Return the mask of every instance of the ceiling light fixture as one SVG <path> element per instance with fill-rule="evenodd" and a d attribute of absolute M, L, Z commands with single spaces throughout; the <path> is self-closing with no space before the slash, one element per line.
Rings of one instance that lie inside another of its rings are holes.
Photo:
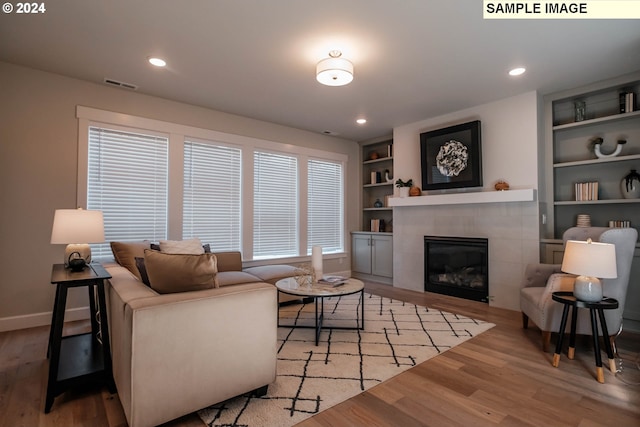
<path fill-rule="evenodd" d="M 509 75 L 512 76 L 518 76 L 524 74 L 526 70 L 524 67 L 517 67 L 519 68 L 515 68 L 509 71 Z"/>
<path fill-rule="evenodd" d="M 330 86 L 341 86 L 349 84 L 353 79 L 353 64 L 348 60 L 341 57 L 342 53 L 337 50 L 333 50 L 329 53 L 329 57 L 318 62 L 316 69 L 316 80 L 322 84 Z"/>
<path fill-rule="evenodd" d="M 148 58 L 149 63 L 157 67 L 165 67 L 166 65 L 166 61 L 162 60 L 164 59 L 153 57 L 149 57 L 151 58 Z"/>
<path fill-rule="evenodd" d="M 367 123 L 367 120 L 363 118 L 361 118 L 356 120 L 356 123 L 362 125 Z"/>

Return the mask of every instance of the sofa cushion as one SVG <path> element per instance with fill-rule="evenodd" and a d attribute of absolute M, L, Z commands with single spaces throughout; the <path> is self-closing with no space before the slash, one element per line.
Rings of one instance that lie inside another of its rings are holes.
<path fill-rule="evenodd" d="M 262 282 L 259 278 L 248 273 L 240 271 L 219 271 L 216 277 L 220 287 L 231 285 L 247 283 Z"/>
<path fill-rule="evenodd" d="M 217 269 L 216 256 L 212 254 L 193 255 L 189 254 L 167 254 L 148 249 L 144 251 L 145 265 L 151 287 L 159 293 L 170 293 L 194 291 L 219 287 L 216 279 Z"/>
<path fill-rule="evenodd" d="M 186 254 L 199 255 L 204 253 L 201 241 L 197 237 L 192 239 L 182 240 L 181 241 L 169 240 L 161 240 L 159 244 L 161 252 L 169 254 Z"/>
<path fill-rule="evenodd" d="M 264 281 L 275 285 L 277 281 L 284 278 L 297 276 L 298 268 L 290 265 L 266 265 L 262 266 L 258 266 L 245 268 L 243 271 L 253 275 Z"/>
<path fill-rule="evenodd" d="M 150 241 L 138 241 L 136 242 L 111 242 L 110 244 L 112 252 L 117 263 L 126 268 L 139 279 L 142 280 L 140 273 L 136 264 L 135 257 L 144 257 L 144 250 L 150 248 Z"/>

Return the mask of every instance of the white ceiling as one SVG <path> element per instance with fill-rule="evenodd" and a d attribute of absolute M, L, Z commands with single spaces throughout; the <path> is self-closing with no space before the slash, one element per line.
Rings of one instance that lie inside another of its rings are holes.
<path fill-rule="evenodd" d="M 363 140 L 391 133 L 393 127 L 536 89 L 545 94 L 640 70 L 640 22 L 631 20 L 483 20 L 480 0 L 196 0 L 186 1 L 164 0 L 57 0 L 45 2 L 46 13 L 35 15 L 0 14 L 0 60 L 32 67 L 102 84 L 105 77 L 137 85 L 139 92 L 316 132 L 330 131 L 348 139 Z M 354 81 L 346 87 L 325 87 L 315 81 L 315 64 L 336 48 L 355 64 Z M 158 70 L 146 62 L 147 56 L 165 57 L 169 66 Z M 519 78 L 508 77 L 507 70 L 521 64 L 529 71 Z M 370 121 L 362 127 L 354 122 L 362 115 Z"/>

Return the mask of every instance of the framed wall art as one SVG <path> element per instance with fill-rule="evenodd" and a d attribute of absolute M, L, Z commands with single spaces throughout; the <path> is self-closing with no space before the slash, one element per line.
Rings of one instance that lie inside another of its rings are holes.
<path fill-rule="evenodd" d="M 477 120 L 436 130 L 420 133 L 421 153 L 422 189 L 428 190 L 476 187 L 482 187 L 481 129 L 481 122 Z"/>

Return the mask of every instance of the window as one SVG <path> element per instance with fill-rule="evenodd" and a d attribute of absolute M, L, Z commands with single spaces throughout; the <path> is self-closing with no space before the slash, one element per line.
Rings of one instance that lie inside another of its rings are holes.
<path fill-rule="evenodd" d="M 253 223 L 254 227 L 253 242 L 253 259 L 259 259 L 292 256 L 298 256 L 299 229 L 298 224 L 298 174 L 296 157 L 285 155 L 261 152 L 254 152 L 254 203 L 253 210 L 254 214 Z"/>
<path fill-rule="evenodd" d="M 91 126 L 89 130 L 88 147 L 88 164 L 87 209 L 102 210 L 104 217 L 106 241 L 133 241 L 147 239 L 158 240 L 167 238 L 167 190 L 168 168 L 168 141 L 166 137 L 124 131 Z M 93 245 L 92 251 L 96 259 L 112 256 L 109 243 Z"/>
<path fill-rule="evenodd" d="M 324 253 L 343 252 L 343 231 L 344 227 L 343 220 L 343 182 L 342 163 L 317 160 L 308 160 L 308 200 L 307 205 L 308 209 L 307 218 L 308 225 L 307 238 L 307 254 L 311 254 L 312 245 L 321 245 Z"/>
<path fill-rule="evenodd" d="M 324 253 L 339 253 L 344 251 L 345 214 L 344 197 L 348 156 L 342 153 L 276 142 L 86 107 L 77 105 L 77 117 L 79 121 L 78 206 L 104 211 L 106 241 L 175 240 L 198 237 L 215 251 L 240 250 L 244 261 L 291 258 L 291 262 L 304 261 L 296 258 L 308 256 L 313 245 L 322 245 Z M 107 244 L 94 245 L 94 259 L 111 259 L 112 254 Z"/>
<path fill-rule="evenodd" d="M 241 149 L 212 144 L 186 141 L 184 145 L 183 219 L 183 238 L 199 237 L 203 243 L 210 243 L 212 251 L 220 251 L 241 250 L 241 153 Z"/>

